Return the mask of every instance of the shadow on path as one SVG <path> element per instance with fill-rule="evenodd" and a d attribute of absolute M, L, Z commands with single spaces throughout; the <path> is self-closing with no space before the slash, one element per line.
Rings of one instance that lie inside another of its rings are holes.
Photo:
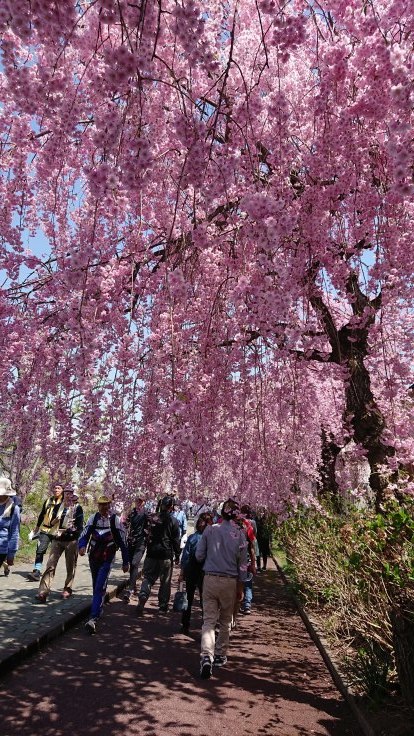
<path fill-rule="evenodd" d="M 265 736 L 360 736 L 360 732 L 341 697 L 335 688 L 320 656 L 292 605 L 276 572 L 269 571 L 257 580 L 255 614 L 240 619 L 232 635 L 228 666 L 215 671 L 210 681 L 198 679 L 199 653 L 200 610 L 195 608 L 193 636 L 178 634 L 180 615 L 172 613 L 162 617 L 155 611 L 156 591 L 152 595 L 144 616 L 137 619 L 133 603 L 127 606 L 118 600 L 107 606 L 96 637 L 88 637 L 80 625 L 2 680 L 2 736 L 70 736 L 85 733 L 95 736 L 136 736 L 179 736 L 240 736 L 250 734 Z"/>

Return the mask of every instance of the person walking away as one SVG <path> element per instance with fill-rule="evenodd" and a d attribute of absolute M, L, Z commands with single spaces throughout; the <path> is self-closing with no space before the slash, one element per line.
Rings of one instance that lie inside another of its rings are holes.
<path fill-rule="evenodd" d="M 60 517 L 63 512 L 64 506 L 64 490 L 62 485 L 58 482 L 54 487 L 52 496 L 45 500 L 38 518 L 36 526 L 33 532 L 32 538 L 38 537 L 34 567 L 32 573 L 29 573 L 28 578 L 37 582 L 41 580 L 41 570 L 44 557 L 53 537 L 53 531 L 60 525 Z"/>
<path fill-rule="evenodd" d="M 9 569 L 14 563 L 14 558 L 18 549 L 19 541 L 20 519 L 20 510 L 18 504 L 14 502 L 15 491 L 12 489 L 11 482 L 7 477 L 0 477 L 0 567 L 4 564 L 8 566 L 5 569 L 5 575 L 9 575 Z"/>
<path fill-rule="evenodd" d="M 89 517 L 78 542 L 79 553 L 82 557 L 88 551 L 90 568 L 92 577 L 93 591 L 92 605 L 89 619 L 85 625 L 86 630 L 91 634 L 95 634 L 97 621 L 101 617 L 110 570 L 118 548 L 121 550 L 123 564 L 122 569 L 125 574 L 129 569 L 129 562 L 125 531 L 119 518 L 116 514 L 110 514 L 111 500 L 106 496 L 100 496 L 97 501 L 98 511 Z"/>
<path fill-rule="evenodd" d="M 257 557 L 257 567 L 258 571 L 266 571 L 268 558 L 271 556 L 271 549 L 272 537 L 269 519 L 265 511 L 258 514 L 256 519 L 257 529 L 257 540 L 259 553 Z"/>
<path fill-rule="evenodd" d="M 159 505 L 159 512 L 151 515 L 149 518 L 146 556 L 143 568 L 143 579 L 138 596 L 137 615 L 142 615 L 146 603 L 150 595 L 152 587 L 159 577 L 160 583 L 158 595 L 159 613 L 167 613 L 171 592 L 171 582 L 173 567 L 173 559 L 179 565 L 180 552 L 180 532 L 178 521 L 173 517 L 171 512 L 174 506 L 174 499 L 170 496 L 164 496 Z"/>
<path fill-rule="evenodd" d="M 202 588 L 204 575 L 203 568 L 203 564 L 198 561 L 195 556 L 195 550 L 203 532 L 207 525 L 212 525 L 213 522 L 212 515 L 208 513 L 202 513 L 199 517 L 196 523 L 196 531 L 188 537 L 186 544 L 181 557 L 181 571 L 178 579 L 179 583 L 185 581 L 188 605 L 186 610 L 182 611 L 182 632 L 187 634 L 189 631 L 192 607 L 195 592 L 198 588 L 200 599 L 200 603 L 202 606 Z"/>
<path fill-rule="evenodd" d="M 243 586 L 247 576 L 247 542 L 245 532 L 233 521 L 238 517 L 239 511 L 238 503 L 229 498 L 223 505 L 221 513 L 222 523 L 206 527 L 197 545 L 196 552 L 196 560 L 204 563 L 203 600 L 203 624 L 202 628 L 200 674 L 201 678 L 206 679 L 212 675 L 213 665 L 220 667 L 226 664 L 232 618 L 236 599 L 241 600 L 243 595 Z M 216 641 L 215 628 L 219 622 L 219 633 Z"/>
<path fill-rule="evenodd" d="M 146 546 L 148 522 L 148 514 L 144 511 L 145 499 L 141 496 L 137 496 L 135 500 L 135 504 L 126 521 L 127 530 L 127 541 L 130 564 L 130 576 L 128 585 L 123 594 L 123 600 L 128 603 L 132 594 L 136 592 L 136 585 L 138 577 L 140 564 L 145 552 Z"/>
<path fill-rule="evenodd" d="M 182 551 L 186 543 L 187 539 L 187 517 L 184 510 L 181 505 L 181 508 L 172 510 L 173 517 L 178 521 L 180 532 L 180 545 Z"/>
<path fill-rule="evenodd" d="M 253 598 L 253 579 L 256 572 L 256 556 L 258 551 L 256 538 L 257 530 L 256 523 L 253 517 L 253 513 L 248 505 L 243 505 L 240 510 L 240 521 L 246 535 L 248 547 L 248 560 L 247 577 L 244 584 L 243 599 L 240 608 L 240 612 L 246 615 L 251 613 Z"/>
<path fill-rule="evenodd" d="M 37 595 L 34 603 L 42 604 L 46 603 L 59 559 L 64 553 L 66 568 L 66 577 L 64 586 L 61 596 L 64 600 L 72 595 L 78 556 L 78 540 L 84 525 L 84 516 L 82 507 L 78 502 L 78 495 L 69 488 L 64 491 L 63 511 L 59 519 L 59 526 L 54 528 L 49 557 L 47 561 L 46 568 L 41 578 Z"/>

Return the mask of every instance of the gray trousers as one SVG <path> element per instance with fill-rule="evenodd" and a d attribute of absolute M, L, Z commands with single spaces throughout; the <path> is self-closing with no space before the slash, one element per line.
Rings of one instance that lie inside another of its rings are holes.
<path fill-rule="evenodd" d="M 145 552 L 145 546 L 143 547 L 138 547 L 133 554 L 130 564 L 130 575 L 129 582 L 127 588 L 131 594 L 135 591 L 136 584 L 138 577 L 139 571 L 139 567 L 143 556 Z"/>
<path fill-rule="evenodd" d="M 173 567 L 172 560 L 162 560 L 153 558 L 146 556 L 143 568 L 143 579 L 139 593 L 139 597 L 148 600 L 152 587 L 159 577 L 160 585 L 158 593 L 158 601 L 160 607 L 167 606 L 169 602 L 171 593 L 171 582 Z"/>

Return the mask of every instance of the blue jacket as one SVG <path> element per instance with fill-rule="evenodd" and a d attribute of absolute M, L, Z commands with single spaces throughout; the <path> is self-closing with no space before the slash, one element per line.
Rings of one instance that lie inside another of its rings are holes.
<path fill-rule="evenodd" d="M 13 559 L 18 548 L 19 542 L 20 516 L 20 510 L 17 504 L 6 500 L 6 503 L 0 504 L 0 554 L 6 554 L 8 558 Z M 14 508 L 10 511 L 10 505 Z"/>

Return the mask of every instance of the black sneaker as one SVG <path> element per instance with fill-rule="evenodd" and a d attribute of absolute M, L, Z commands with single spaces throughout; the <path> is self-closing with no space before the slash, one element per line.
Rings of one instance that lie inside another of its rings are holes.
<path fill-rule="evenodd" d="M 212 663 L 210 657 L 206 655 L 201 659 L 200 668 L 200 677 L 203 679 L 208 679 L 211 677 L 212 673 Z"/>
<path fill-rule="evenodd" d="M 138 601 L 139 601 L 136 608 L 136 615 L 139 616 L 143 615 L 146 599 L 142 597 L 139 597 Z"/>
<path fill-rule="evenodd" d="M 219 667 L 225 666 L 227 662 L 227 656 L 223 655 L 215 655 L 214 658 L 214 663 L 213 661 L 214 666 Z"/>
<path fill-rule="evenodd" d="M 41 578 L 41 573 L 39 570 L 35 569 L 35 570 L 28 574 L 28 579 L 37 582 L 39 582 Z"/>
<path fill-rule="evenodd" d="M 162 605 L 164 606 L 159 606 L 158 612 L 162 614 L 167 613 L 168 611 L 168 605 Z"/>
<path fill-rule="evenodd" d="M 240 609 L 240 613 L 244 615 L 248 615 L 252 612 L 251 611 L 250 607 L 241 607 Z"/>
<path fill-rule="evenodd" d="M 34 601 L 32 601 L 36 604 L 46 604 L 47 600 L 47 598 L 46 594 L 40 594 L 40 593 L 36 595 Z"/>
<path fill-rule="evenodd" d="M 123 602 L 128 603 L 129 603 L 130 599 L 130 595 L 131 595 L 129 590 L 125 590 L 123 593 L 122 598 Z"/>

